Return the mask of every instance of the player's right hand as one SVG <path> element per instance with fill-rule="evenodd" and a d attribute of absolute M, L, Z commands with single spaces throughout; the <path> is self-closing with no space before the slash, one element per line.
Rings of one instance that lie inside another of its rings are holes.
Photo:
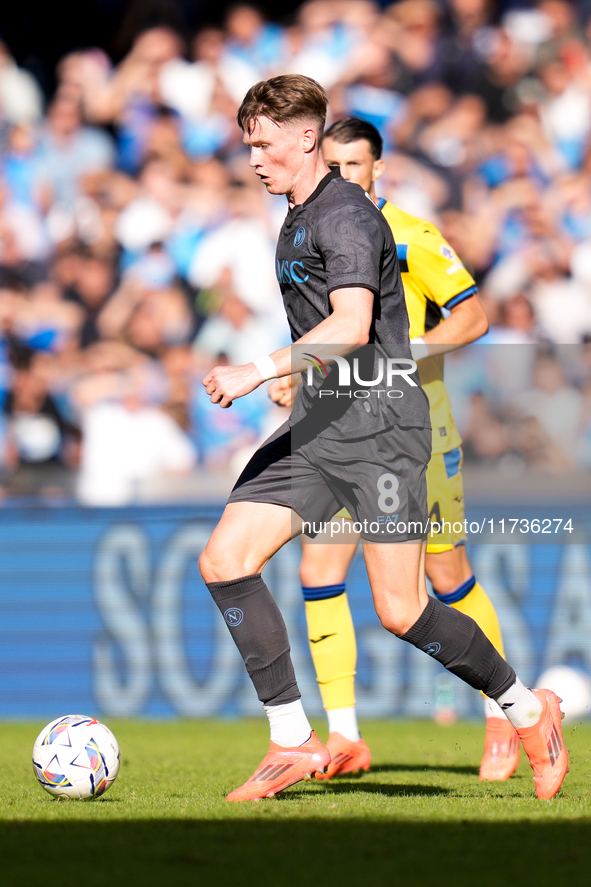
<path fill-rule="evenodd" d="M 268 394 L 271 400 L 281 406 L 287 407 L 291 407 L 297 387 L 297 382 L 294 386 L 293 376 L 284 376 L 273 381 L 268 388 Z"/>
<path fill-rule="evenodd" d="M 216 366 L 204 378 L 202 382 L 212 403 L 219 404 L 223 409 L 231 406 L 234 399 L 247 395 L 261 385 L 264 380 L 260 371 L 253 362 L 240 366 Z"/>

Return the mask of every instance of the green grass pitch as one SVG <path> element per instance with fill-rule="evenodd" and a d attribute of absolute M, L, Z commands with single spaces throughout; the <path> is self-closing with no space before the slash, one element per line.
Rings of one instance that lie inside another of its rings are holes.
<path fill-rule="evenodd" d="M 0 724 L 0 883 L 5 887 L 46 887 L 51 884 L 115 887 L 137 885 L 243 887 L 291 884 L 325 887 L 400 885 L 411 887 L 501 887 L 506 884 L 522 887 L 568 887 L 591 884 L 591 725 L 564 729 L 571 755 L 571 768 L 561 794 L 551 802 L 536 801 L 531 771 L 524 757 L 516 774 L 508 783 L 479 783 L 478 772 L 484 725 L 464 722 L 443 728 L 431 722 L 368 722 L 363 731 L 375 757 L 371 772 L 361 778 L 344 777 L 328 783 L 301 783 L 286 791 L 281 799 L 245 804 L 227 804 L 223 796 L 250 775 L 267 749 L 267 722 L 261 721 L 152 722 L 108 721 L 122 748 L 122 766 L 117 782 L 103 798 L 94 802 L 55 802 L 36 784 L 29 757 L 40 723 Z"/>

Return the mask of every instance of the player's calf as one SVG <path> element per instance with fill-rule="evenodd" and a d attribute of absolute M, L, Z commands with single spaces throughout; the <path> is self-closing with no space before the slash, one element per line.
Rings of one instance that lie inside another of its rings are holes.
<path fill-rule="evenodd" d="M 223 617 L 242 656 L 259 698 L 265 705 L 274 706 L 292 702 L 300 698 L 290 653 L 290 646 L 286 626 L 280 611 L 261 575 L 258 573 L 233 580 L 207 583 L 210 592 Z"/>
<path fill-rule="evenodd" d="M 497 701 L 518 733 L 533 768 L 537 795 L 541 798 L 552 798 L 559 790 L 568 768 L 568 758 L 562 738 L 560 710 L 557 697 L 548 690 L 532 691 L 523 685 L 511 667 L 501 656 L 474 621 L 474 620 L 430 597 L 427 606 L 415 624 L 401 638 L 430 655 L 471 686 Z"/>

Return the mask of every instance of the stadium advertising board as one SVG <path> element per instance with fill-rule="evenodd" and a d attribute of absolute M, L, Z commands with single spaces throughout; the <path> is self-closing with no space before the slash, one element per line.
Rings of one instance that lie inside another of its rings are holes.
<path fill-rule="evenodd" d="M 230 635 L 198 574 L 197 559 L 219 515 L 219 507 L 161 507 L 95 510 L 70 507 L 6 508 L 0 516 L 0 718 L 52 717 L 65 710 L 108 716 L 194 717 L 258 714 L 260 707 Z M 533 682 L 546 667 L 564 662 L 591 672 L 591 548 L 588 543 L 540 544 L 540 535 L 530 534 L 520 545 L 500 536 L 470 545 L 471 563 L 496 607 L 503 629 L 507 656 L 526 681 Z M 360 714 L 365 717 L 398 716 L 432 717 L 442 698 L 460 716 L 481 714 L 481 696 L 446 673 L 436 661 L 397 641 L 378 625 L 361 556 L 356 556 L 347 584 L 359 645 L 357 692 Z M 288 623 L 296 672 L 310 714 L 321 711 L 305 629 L 304 610 L 298 578 L 299 544 L 287 545 L 266 569 L 266 578 Z M 466 510 L 469 521 L 496 520 L 495 506 L 473 505 Z M 589 526 L 590 509 L 576 504 L 568 510 L 576 526 Z"/>

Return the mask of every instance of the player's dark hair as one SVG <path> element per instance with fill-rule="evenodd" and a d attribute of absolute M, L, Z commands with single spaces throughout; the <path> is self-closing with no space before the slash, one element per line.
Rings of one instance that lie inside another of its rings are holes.
<path fill-rule="evenodd" d="M 317 124 L 319 140 L 321 140 L 325 123 L 328 100 L 327 94 L 321 85 L 311 78 L 303 75 L 289 74 L 277 76 L 265 81 L 261 81 L 250 88 L 245 96 L 237 113 L 237 121 L 242 130 L 251 133 L 257 119 L 262 116 L 267 117 L 279 125 L 293 121 L 310 121 Z"/>
<path fill-rule="evenodd" d="M 326 132 L 324 138 L 330 137 L 340 144 L 348 144 L 352 142 L 364 139 L 369 143 L 370 149 L 375 161 L 381 158 L 383 147 L 383 139 L 376 127 L 364 120 L 353 116 L 348 116 L 332 124 Z"/>

